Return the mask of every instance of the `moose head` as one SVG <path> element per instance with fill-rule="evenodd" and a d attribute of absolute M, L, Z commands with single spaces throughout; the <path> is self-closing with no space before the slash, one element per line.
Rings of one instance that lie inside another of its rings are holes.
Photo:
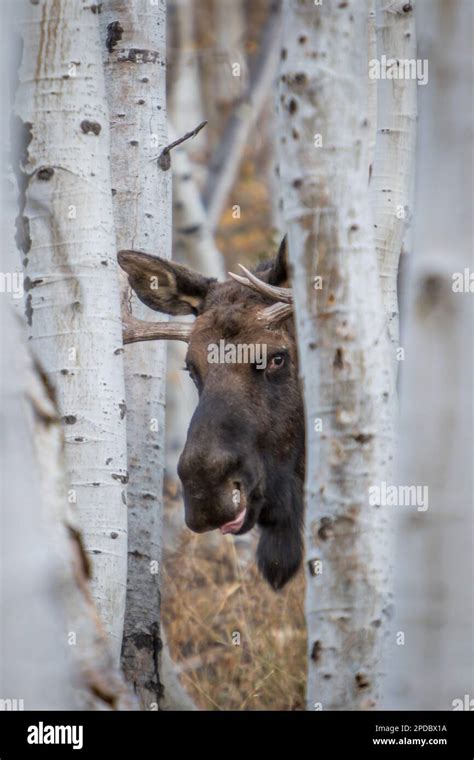
<path fill-rule="evenodd" d="M 284 239 L 275 259 L 262 265 L 253 273 L 242 267 L 245 276 L 232 275 L 230 280 L 220 283 L 173 262 L 135 251 L 120 251 L 118 259 L 139 299 L 152 309 L 171 315 L 195 315 L 195 322 L 146 323 L 124 314 L 124 342 L 158 339 L 174 339 L 187 341 L 186 368 L 198 390 L 199 400 L 189 426 L 186 443 L 178 464 L 178 473 L 183 485 L 186 524 L 192 531 L 201 532 L 219 529 L 223 533 L 243 534 L 257 525 L 260 530 L 257 558 L 259 569 L 274 589 L 281 589 L 298 569 L 302 558 L 304 455 L 304 411 L 298 376 L 298 361 L 292 312 L 291 290 L 287 287 L 288 273 L 286 243 Z"/>

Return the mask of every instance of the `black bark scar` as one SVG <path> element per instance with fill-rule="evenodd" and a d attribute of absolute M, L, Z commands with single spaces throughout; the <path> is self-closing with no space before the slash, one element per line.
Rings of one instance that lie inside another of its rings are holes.
<path fill-rule="evenodd" d="M 109 53 L 112 53 L 113 49 L 122 38 L 123 34 L 123 29 L 119 21 L 114 21 L 107 25 L 106 46 Z"/>

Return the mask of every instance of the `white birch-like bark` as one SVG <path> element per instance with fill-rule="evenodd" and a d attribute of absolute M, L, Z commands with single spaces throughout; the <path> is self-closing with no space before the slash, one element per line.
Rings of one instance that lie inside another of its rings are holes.
<path fill-rule="evenodd" d="M 0 592 L 2 610 L 0 632 L 0 709 L 73 709 L 77 707 L 72 688 L 72 671 L 64 628 L 64 602 L 59 581 L 61 574 L 58 557 L 48 549 L 48 532 L 43 520 L 40 479 L 33 438 L 34 412 L 27 400 L 27 379 L 32 368 L 23 341 L 20 323 L 3 296 L 0 300 L 0 426 L 2 455 L 0 479 L 1 517 L 1 547 Z M 49 467 L 53 477 L 57 477 L 56 462 L 52 460 Z"/>
<path fill-rule="evenodd" d="M 412 197 L 417 115 L 417 80 L 415 76 L 408 78 L 379 79 L 378 105 L 375 159 L 372 169 L 371 188 L 374 213 L 374 232 L 384 305 L 389 333 L 394 351 L 399 347 L 399 313 L 397 287 L 399 260 L 406 228 L 412 213 Z M 389 74 L 402 74 L 403 61 L 416 61 L 415 2 L 408 3 L 403 0 L 377 0 L 377 32 L 379 36 L 378 54 L 389 60 L 395 61 Z M 374 80 L 369 80 L 369 91 L 375 90 Z"/>
<path fill-rule="evenodd" d="M 90 569 L 73 505 L 68 505 L 64 461 L 64 440 L 60 417 L 52 388 L 37 362 L 33 361 L 28 351 L 21 322 L 9 309 L 3 309 L 3 298 L 0 303 L 2 307 L 1 396 L 3 451 L 1 482 L 2 519 L 1 530 L 2 543 L 0 581 L 2 605 L 2 624 L 0 638 L 0 699 L 21 699 L 24 709 L 90 709 L 94 710 L 135 709 L 135 700 L 114 663 L 109 643 L 90 593 Z"/>
<path fill-rule="evenodd" d="M 40 478 L 33 440 L 34 412 L 27 396 L 28 377 L 33 374 L 20 319 L 14 312 L 15 301 L 22 301 L 2 289 L 0 296 L 0 447 L 2 454 L 0 466 L 0 602 L 2 613 L 0 617 L 0 710 L 19 709 L 56 709 L 77 707 L 72 690 L 70 665 L 68 661 L 66 641 L 61 628 L 61 600 L 58 591 L 58 560 L 47 548 L 47 533 L 42 519 Z M 0 6 L 0 140 L 2 145 L 12 147 L 9 132 L 12 90 L 16 73 L 13 66 L 19 54 L 11 26 L 12 2 Z M 2 238 L 0 269 L 3 275 L 17 273 L 21 264 L 14 242 L 15 194 L 11 168 L 7 163 L 9 151 L 5 150 L 1 157 L 2 182 L 0 186 L 0 218 Z"/>
<path fill-rule="evenodd" d="M 368 142 L 367 16 L 333 0 L 318 6 L 310 0 L 285 5 L 278 97 L 280 144 L 280 169 L 293 278 L 300 363 L 306 410 L 307 442 L 306 504 L 308 667 L 307 709 L 367 709 L 378 705 L 383 647 L 388 625 L 390 595 L 388 585 L 390 546 L 387 508 L 370 504 L 368 489 L 382 478 L 392 443 L 380 434 L 387 426 L 390 374 L 388 348 L 367 191 Z"/>
<path fill-rule="evenodd" d="M 125 412 L 121 325 L 109 165 L 109 131 L 98 28 L 98 15 L 80 0 L 47 0 L 39 6 L 22 0 L 16 7 L 19 16 L 18 29 L 24 42 L 16 104 L 17 128 L 23 132 L 23 151 L 18 168 L 20 210 L 17 222 L 19 246 L 22 250 L 29 289 L 25 303 L 32 348 L 40 358 L 48 379 L 57 390 L 59 406 L 65 429 L 65 449 L 69 500 L 77 504 L 86 549 L 92 563 L 92 594 L 111 642 L 115 663 L 120 656 L 125 600 L 126 576 L 126 509 L 124 485 L 127 479 L 126 463 Z"/>
<path fill-rule="evenodd" d="M 391 362 L 392 378 L 389 403 L 392 414 L 387 419 L 387 428 L 382 434 L 395 442 L 398 432 L 398 420 L 397 379 L 399 366 L 399 323 L 398 280 L 400 256 L 409 220 L 412 214 L 417 110 L 417 80 L 414 71 L 406 70 L 406 62 L 416 59 L 416 40 L 414 4 L 393 0 L 379 0 L 375 3 L 371 0 L 368 19 L 369 33 L 369 114 L 370 128 L 369 151 L 369 174 L 374 227 L 374 235 L 387 328 L 392 348 Z M 379 71 L 380 77 L 375 79 L 374 63 L 384 61 L 391 62 L 389 71 Z M 395 482 L 392 456 L 386 471 L 387 480 L 391 485 Z M 387 75 L 397 77 L 387 79 Z"/>
<path fill-rule="evenodd" d="M 174 12 L 176 53 L 174 64 L 174 77 L 171 83 L 168 109 L 177 135 L 184 134 L 207 118 L 204 114 L 199 62 L 199 52 L 196 37 L 196 17 L 199 10 L 196 0 L 177 0 L 174 5 Z M 206 144 L 206 132 L 202 132 L 199 141 L 190 141 L 187 146 L 188 155 L 193 159 L 203 155 L 203 149 Z"/>
<path fill-rule="evenodd" d="M 39 466 L 36 460 L 33 430 L 36 417 L 28 397 L 29 383 L 35 374 L 27 349 L 19 316 L 14 313 L 15 302 L 22 301 L 2 289 L 0 297 L 0 484 L 0 602 L 2 613 L 0 617 L 0 710 L 17 709 L 73 709 L 78 706 L 74 699 L 66 640 L 61 624 L 63 612 L 58 583 L 60 569 L 57 557 L 48 550 L 47 532 L 44 522 Z M 11 27 L 12 3 L 4 3 L 0 9 L 0 141 L 3 146 L 13 148 L 9 133 L 12 91 L 16 73 L 12 64 L 20 56 Z M 0 189 L 0 216 L 2 239 L 0 269 L 3 275 L 16 273 L 22 269 L 14 241 L 14 221 L 16 214 L 16 196 L 11 167 L 6 161 L 10 151 L 5 150 L 1 158 L 2 182 Z M 50 469 L 56 477 L 56 462 L 52 461 Z"/>
<path fill-rule="evenodd" d="M 64 438 L 54 392 L 39 364 L 27 359 L 25 395 L 31 407 L 33 421 L 30 427 L 30 436 L 34 444 L 35 464 L 39 474 L 39 488 L 36 494 L 36 507 L 41 506 L 39 511 L 44 533 L 40 551 L 55 559 L 56 564 L 54 592 L 54 600 L 59 609 L 57 613 L 61 634 L 58 650 L 59 663 L 63 661 L 67 649 L 67 668 L 70 673 L 69 687 L 73 693 L 74 704 L 81 709 L 95 710 L 136 709 L 136 702 L 114 660 L 112 649 L 92 598 L 90 584 L 90 565 L 86 555 L 74 505 L 68 505 L 65 477 Z M 44 614 L 51 614 L 47 607 Z M 60 708 L 67 707 L 67 700 Z"/>
<path fill-rule="evenodd" d="M 90 590 L 90 564 L 85 553 L 74 505 L 68 504 L 62 423 L 53 390 L 39 364 L 32 359 L 25 337 L 25 325 L 7 304 L 6 298 L 0 298 L 0 401 L 2 453 L 0 485 L 1 517 L 0 589 L 2 611 L 0 631 L 0 709 L 11 709 L 11 700 L 18 700 L 16 709 L 135 709 L 135 701 L 114 663 L 109 642 L 98 615 Z M 18 257 L 13 245 L 3 248 L 2 269 L 14 272 Z M 3 242 L 14 238 L 7 204 L 2 196 Z M 9 114 L 9 104 L 5 103 L 4 117 Z M 12 32 L 6 18 L 4 31 Z M 7 130 L 1 130 L 7 143 Z"/>
<path fill-rule="evenodd" d="M 369 183 L 371 180 L 375 158 L 377 127 L 378 79 L 369 77 L 368 97 L 369 141 L 368 151 L 369 169 Z M 377 56 L 377 38 L 376 15 L 376 0 L 368 0 L 367 32 L 368 58 L 368 62 L 373 61 Z"/>
<path fill-rule="evenodd" d="M 419 45 L 418 58 L 429 62 L 428 84 L 419 87 L 419 120 L 417 186 L 413 257 L 410 261 L 406 319 L 405 356 L 401 374 L 401 416 L 400 483 L 428 487 L 428 509 L 403 511 L 397 519 L 396 614 L 387 704 L 388 709 L 463 710 L 466 694 L 472 699 L 474 686 L 472 564 L 473 552 L 472 474 L 473 446 L 472 359 L 473 294 L 465 287 L 459 292 L 453 291 L 453 274 L 459 273 L 458 281 L 465 282 L 465 269 L 473 273 L 472 164 L 473 147 L 472 72 L 472 38 L 473 6 L 469 0 L 451 4 L 436 0 L 417 0 L 417 14 Z"/>
<path fill-rule="evenodd" d="M 171 253 L 171 171 L 163 171 L 153 159 L 168 143 L 165 90 L 166 82 L 166 3 L 150 4 L 149 0 L 105 0 L 100 15 L 108 101 L 111 123 L 111 168 L 117 249 L 134 249 L 169 258 Z M 127 497 L 129 530 L 127 596 L 122 661 L 127 679 L 132 682 L 143 710 L 157 710 L 162 688 L 159 674 L 160 632 L 160 595 L 162 528 L 162 492 L 164 468 L 164 409 L 166 350 L 164 341 L 129 345 L 124 356 L 127 415 L 127 433 L 129 480 Z M 166 319 L 163 315 L 155 314 L 131 294 L 133 315 L 151 322 Z"/>

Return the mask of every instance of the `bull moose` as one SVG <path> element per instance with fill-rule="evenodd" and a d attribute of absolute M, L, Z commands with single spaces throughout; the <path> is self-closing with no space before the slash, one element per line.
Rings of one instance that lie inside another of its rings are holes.
<path fill-rule="evenodd" d="M 161 338 L 187 341 L 186 368 L 198 390 L 199 400 L 190 423 L 186 443 L 178 464 L 178 474 L 183 485 L 186 525 L 197 533 L 218 529 L 223 533 L 244 534 L 256 525 L 261 529 L 256 557 L 260 572 L 275 590 L 282 588 L 300 567 L 303 553 L 302 533 L 305 431 L 302 394 L 300 388 L 291 291 L 288 287 L 287 245 L 284 239 L 274 259 L 262 264 L 253 273 L 242 267 L 245 276 L 232 274 L 230 280 L 220 283 L 176 263 L 136 251 L 119 251 L 118 259 L 139 299 L 152 309 L 172 316 L 194 314 L 195 322 L 149 323 L 137 320 L 129 314 L 124 317 L 125 342 Z M 209 362 L 207 347 L 228 341 L 235 345 L 261 345 L 266 349 L 265 367 L 250 362 Z"/>

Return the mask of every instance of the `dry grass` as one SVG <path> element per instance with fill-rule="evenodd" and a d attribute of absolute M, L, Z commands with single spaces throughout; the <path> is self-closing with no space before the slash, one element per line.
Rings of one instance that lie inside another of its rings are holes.
<path fill-rule="evenodd" d="M 174 543 L 174 549 L 165 551 L 162 615 L 172 656 L 180 671 L 182 682 L 201 710 L 303 710 L 306 672 L 306 637 L 304 619 L 304 576 L 302 572 L 279 593 L 274 593 L 259 575 L 254 562 L 255 538 L 241 548 L 232 537 L 213 534 L 196 535 L 184 529 Z M 168 495 L 165 510 L 181 509 L 178 499 L 171 500 Z"/>

